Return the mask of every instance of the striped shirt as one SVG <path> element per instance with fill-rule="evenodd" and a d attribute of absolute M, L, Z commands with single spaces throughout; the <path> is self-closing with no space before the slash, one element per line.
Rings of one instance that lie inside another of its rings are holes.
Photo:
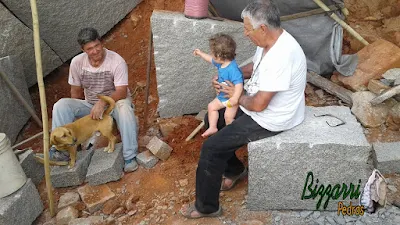
<path fill-rule="evenodd" d="M 84 90 L 85 100 L 94 105 L 98 101 L 97 94 L 109 96 L 115 91 L 115 87 L 128 85 L 128 71 L 126 62 L 121 56 L 114 52 L 107 49 L 105 49 L 105 58 L 102 64 L 98 67 L 91 66 L 87 53 L 81 53 L 72 59 L 70 67 L 68 83 L 74 86 L 81 86 Z M 130 96 L 129 89 L 128 87 L 127 93 L 127 97 Z"/>

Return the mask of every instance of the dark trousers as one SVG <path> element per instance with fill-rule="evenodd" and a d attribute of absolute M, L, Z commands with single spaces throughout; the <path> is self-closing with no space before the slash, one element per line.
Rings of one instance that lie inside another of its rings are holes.
<path fill-rule="evenodd" d="M 251 117 L 244 113 L 239 108 L 234 121 L 228 126 L 225 125 L 224 116 L 225 109 L 219 110 L 218 129 L 220 130 L 215 134 L 211 136 L 203 143 L 196 173 L 196 199 L 195 206 L 198 211 L 206 214 L 216 212 L 219 208 L 219 194 L 223 175 L 228 178 L 236 176 L 242 173 L 245 168 L 242 162 L 236 156 L 235 151 L 249 142 L 276 135 L 281 132 L 272 132 L 263 128 L 254 121 Z M 208 127 L 208 116 L 206 113 L 205 120 L 206 129 Z"/>

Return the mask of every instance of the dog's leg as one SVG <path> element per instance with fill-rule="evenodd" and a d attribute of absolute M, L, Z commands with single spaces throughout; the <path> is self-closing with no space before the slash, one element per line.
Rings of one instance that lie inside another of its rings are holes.
<path fill-rule="evenodd" d="M 116 139 L 117 139 L 111 132 L 109 139 L 109 145 L 108 149 L 109 147 L 108 153 L 110 153 L 114 152 L 115 148 Z"/>
<path fill-rule="evenodd" d="M 74 167 L 75 166 L 76 158 L 77 151 L 77 147 L 73 146 L 75 147 L 71 147 L 69 152 L 70 154 L 70 160 L 68 168 L 70 169 Z"/>

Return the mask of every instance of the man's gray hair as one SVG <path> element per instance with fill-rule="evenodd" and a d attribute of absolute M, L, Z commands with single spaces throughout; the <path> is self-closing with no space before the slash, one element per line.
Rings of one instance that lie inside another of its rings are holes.
<path fill-rule="evenodd" d="M 82 47 L 86 44 L 93 41 L 100 40 L 100 36 L 97 30 L 91 27 L 87 27 L 89 28 L 85 28 L 81 29 L 79 33 L 78 32 L 78 36 L 77 40 L 80 46 Z"/>
<path fill-rule="evenodd" d="M 280 18 L 280 13 L 278 8 L 274 2 L 273 0 L 255 0 L 247 5 L 244 10 L 243 9 L 241 16 L 243 20 L 246 17 L 248 17 L 254 29 L 255 29 L 259 28 L 263 23 L 267 26 L 272 29 L 276 29 L 280 28 L 281 23 Z"/>

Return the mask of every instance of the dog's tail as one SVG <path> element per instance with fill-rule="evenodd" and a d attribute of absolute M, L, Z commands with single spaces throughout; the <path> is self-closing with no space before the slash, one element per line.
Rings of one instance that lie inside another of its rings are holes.
<path fill-rule="evenodd" d="M 109 106 L 108 107 L 103 114 L 105 115 L 109 115 L 112 110 L 113 110 L 115 106 L 115 102 L 111 97 L 100 95 L 97 96 L 97 97 L 102 100 L 106 102 Z"/>

